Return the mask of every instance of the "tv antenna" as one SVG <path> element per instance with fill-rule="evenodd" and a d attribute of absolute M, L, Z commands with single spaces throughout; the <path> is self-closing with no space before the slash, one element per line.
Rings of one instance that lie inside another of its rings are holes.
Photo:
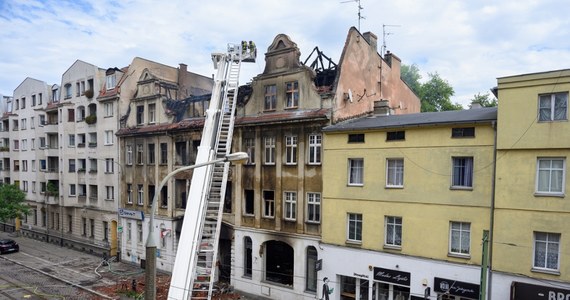
<path fill-rule="evenodd" d="M 399 27 L 402 25 L 391 25 L 383 24 L 383 37 L 382 52 L 382 56 L 383 58 L 386 51 L 386 39 L 388 35 L 394 34 L 394 33 L 386 31 L 386 27 Z"/>
<path fill-rule="evenodd" d="M 365 19 L 366 18 L 361 15 L 361 10 L 362 12 L 363 8 L 360 3 L 362 1 L 360 0 L 350 0 L 346 1 L 339 2 L 341 3 L 345 3 L 354 2 L 358 3 L 358 31 L 360 31 L 360 21 L 361 19 Z"/>

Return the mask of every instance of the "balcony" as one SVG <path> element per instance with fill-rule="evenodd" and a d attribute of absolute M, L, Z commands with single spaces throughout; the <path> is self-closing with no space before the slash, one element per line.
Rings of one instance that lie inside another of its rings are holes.
<path fill-rule="evenodd" d="M 56 122 L 45 122 L 43 127 L 44 132 L 49 133 L 58 133 L 58 123 Z"/>

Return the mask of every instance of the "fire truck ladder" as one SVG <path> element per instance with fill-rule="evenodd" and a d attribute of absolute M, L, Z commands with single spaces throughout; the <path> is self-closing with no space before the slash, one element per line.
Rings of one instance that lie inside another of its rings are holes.
<path fill-rule="evenodd" d="M 219 161 L 206 167 L 195 170 L 192 179 L 186 213 L 179 244 L 169 294 L 169 299 L 211 299 L 216 276 L 218 247 L 227 181 L 230 163 L 224 159 L 230 154 L 234 123 L 235 107 L 237 98 L 240 68 L 242 61 L 255 61 L 254 51 L 250 53 L 242 50 L 240 46 L 229 45 L 227 54 L 212 54 L 213 61 L 218 70 L 217 77 L 222 79 L 216 80 L 209 108 L 204 126 L 202 138 L 197 156 L 196 164 L 214 160 Z M 189 253 L 184 245 L 183 239 L 192 237 L 192 244 Z M 185 231 L 189 222 L 189 236 Z M 186 273 L 184 279 L 181 273 Z M 184 262 L 179 265 L 179 260 Z"/>

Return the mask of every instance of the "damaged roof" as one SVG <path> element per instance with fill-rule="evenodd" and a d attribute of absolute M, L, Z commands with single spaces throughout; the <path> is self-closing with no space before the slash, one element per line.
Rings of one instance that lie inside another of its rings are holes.
<path fill-rule="evenodd" d="M 116 136 L 129 136 L 152 135 L 156 135 L 157 133 L 164 132 L 183 130 L 187 130 L 194 129 L 192 130 L 201 129 L 204 125 L 204 118 L 194 118 L 190 119 L 186 119 L 176 123 L 164 124 L 149 125 L 138 127 L 123 128 L 117 131 Z"/>
<path fill-rule="evenodd" d="M 257 115 L 249 116 L 236 117 L 235 124 L 238 126 L 257 125 L 262 124 L 273 124 L 292 123 L 310 120 L 321 120 L 325 121 L 329 119 L 330 109 L 316 109 L 314 110 L 304 110 L 286 111 L 270 113 L 265 113 Z"/>

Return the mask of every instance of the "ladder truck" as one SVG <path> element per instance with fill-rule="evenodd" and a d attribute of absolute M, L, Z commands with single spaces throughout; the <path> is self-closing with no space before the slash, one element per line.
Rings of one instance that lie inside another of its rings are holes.
<path fill-rule="evenodd" d="M 227 53 L 212 53 L 212 60 L 217 71 L 208 111 L 207 109 L 201 140 L 196 159 L 196 165 L 205 164 L 206 166 L 194 169 L 174 266 L 168 295 L 168 299 L 176 300 L 199 299 L 211 299 L 215 277 L 218 252 L 218 244 L 223 213 L 223 207 L 230 162 L 225 159 L 230 153 L 233 133 L 235 111 L 237 99 L 240 68 L 242 62 L 255 62 L 256 56 L 255 46 L 249 48 L 245 41 L 240 44 L 228 44 Z M 207 164 L 215 160 L 220 162 Z"/>

